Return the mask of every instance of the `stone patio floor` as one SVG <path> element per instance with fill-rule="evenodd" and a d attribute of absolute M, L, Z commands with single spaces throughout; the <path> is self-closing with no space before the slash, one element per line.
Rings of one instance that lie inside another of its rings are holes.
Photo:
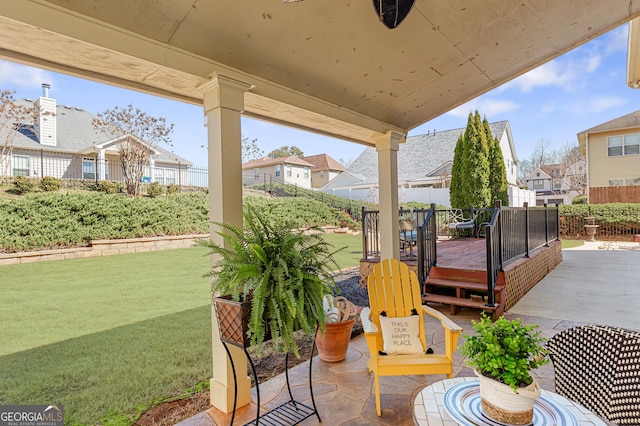
<path fill-rule="evenodd" d="M 415 375 L 380 378 L 382 417 L 376 415 L 373 375 L 367 371 L 368 350 L 364 336 L 361 335 L 351 340 L 346 360 L 336 363 L 328 363 L 313 357 L 313 389 L 315 400 L 323 425 L 392 425 L 396 426 L 413 425 L 412 406 L 416 394 L 427 385 L 445 378 L 445 375 Z M 289 400 L 284 373 L 260 385 L 261 414 Z M 288 370 L 294 399 L 312 407 L 308 383 L 308 361 Z M 538 324 L 544 336 L 548 338 L 563 330 L 581 324 L 575 322 L 506 313 L 508 319 L 520 317 L 524 322 Z M 229 424 L 231 416 L 212 408 L 178 424 L 182 426 L 220 426 Z M 426 316 L 427 344 L 437 352 L 444 352 L 444 334 L 438 321 Z M 465 310 L 454 317 L 447 315 L 463 328 L 463 333 L 473 333 L 471 319 L 479 319 L 479 310 Z M 553 368 L 549 363 L 533 372 L 543 389 L 554 391 Z M 242 425 L 254 419 L 256 394 L 253 388 L 253 403 L 237 410 L 234 425 Z M 454 376 L 474 376 L 473 371 L 466 366 L 461 355 L 457 352 L 454 357 Z M 302 425 L 320 425 L 316 417 L 312 416 L 304 421 Z"/>

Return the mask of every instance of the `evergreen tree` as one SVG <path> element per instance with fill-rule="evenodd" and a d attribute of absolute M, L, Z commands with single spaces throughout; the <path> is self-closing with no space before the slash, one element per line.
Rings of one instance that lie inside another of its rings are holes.
<path fill-rule="evenodd" d="M 489 150 L 483 125 L 478 110 L 474 113 L 469 115 L 467 128 L 465 132 L 465 143 L 463 169 L 463 191 L 465 194 L 465 202 L 464 208 L 476 207 L 481 208 L 489 207 L 490 202 L 489 179 Z"/>
<path fill-rule="evenodd" d="M 493 136 L 488 122 L 485 117 L 483 121 L 483 125 L 489 146 L 489 162 L 490 168 L 489 181 L 489 185 L 491 197 L 491 203 L 495 203 L 496 200 L 501 200 L 503 205 L 509 205 L 508 198 L 508 188 L 504 160 L 499 140 Z"/>
<path fill-rule="evenodd" d="M 451 181 L 449 190 L 450 196 L 450 203 L 453 208 L 461 208 L 464 204 L 464 195 L 461 190 L 462 182 L 462 173 L 461 171 L 463 159 L 463 146 L 464 142 L 463 135 L 460 133 L 455 149 L 453 162 L 451 170 Z"/>

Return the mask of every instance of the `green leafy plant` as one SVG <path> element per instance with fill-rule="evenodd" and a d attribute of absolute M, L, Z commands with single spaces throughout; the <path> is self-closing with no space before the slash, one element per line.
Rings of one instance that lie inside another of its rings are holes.
<path fill-rule="evenodd" d="M 541 336 L 537 324 L 523 324 L 521 319 L 509 320 L 503 317 L 494 322 L 484 313 L 479 321 L 472 321 L 476 335 L 471 336 L 463 335 L 466 339 L 461 349 L 461 353 L 467 357 L 467 364 L 485 376 L 510 386 L 514 391 L 521 387 L 527 386 L 533 382 L 530 371 L 550 361 L 543 356 L 547 354 L 544 346 L 545 338 Z"/>
<path fill-rule="evenodd" d="M 166 189 L 167 194 L 174 194 L 179 193 L 180 187 L 174 184 L 169 184 Z"/>
<path fill-rule="evenodd" d="M 580 195 L 572 199 L 572 204 L 587 204 L 587 196 L 585 195 Z"/>
<path fill-rule="evenodd" d="M 244 230 L 227 223 L 216 223 L 222 229 L 216 233 L 223 238 L 224 245 L 218 245 L 212 241 L 201 242 L 218 258 L 209 274 L 212 278 L 212 291 L 214 295 L 231 295 L 236 301 L 250 298 L 252 307 L 248 335 L 260 353 L 268 329 L 277 350 L 284 352 L 292 351 L 299 358 L 299 354 L 293 332 L 300 329 L 309 336 L 314 336 L 317 326 L 324 329 L 325 317 L 323 301 L 324 294 L 333 294 L 336 287 L 329 266 L 336 265 L 332 257 L 331 245 L 327 243 L 317 234 L 303 233 L 286 224 L 272 223 L 264 219 L 256 208 L 248 205 L 244 213 Z"/>
<path fill-rule="evenodd" d="M 119 192 L 119 186 L 115 182 L 103 180 L 99 182 L 96 186 L 96 190 L 99 192 L 103 192 L 109 194 L 114 194 Z"/>
<path fill-rule="evenodd" d="M 55 192 L 59 190 L 61 186 L 61 180 L 57 178 L 49 176 L 46 176 L 41 179 L 40 183 L 40 187 L 43 191 L 48 192 Z"/>
<path fill-rule="evenodd" d="M 13 194 L 22 195 L 31 192 L 33 192 L 35 188 L 34 180 L 24 176 L 16 176 L 13 181 L 13 184 L 10 190 Z"/>
<path fill-rule="evenodd" d="M 163 190 L 158 182 L 153 182 L 148 185 L 147 190 L 147 195 L 152 198 L 155 198 L 163 194 Z"/>

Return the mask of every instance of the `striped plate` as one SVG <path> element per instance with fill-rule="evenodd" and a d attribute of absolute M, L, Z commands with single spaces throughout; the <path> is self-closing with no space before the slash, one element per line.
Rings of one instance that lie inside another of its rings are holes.
<path fill-rule="evenodd" d="M 444 397 L 444 406 L 449 416 L 461 425 L 468 426 L 510 426 L 489 418 L 482 413 L 479 384 L 478 380 L 458 384 L 453 386 L 446 391 Z M 564 406 L 544 395 L 540 397 L 536 399 L 534 403 L 534 416 L 532 425 L 539 426 L 580 426 L 574 415 Z"/>

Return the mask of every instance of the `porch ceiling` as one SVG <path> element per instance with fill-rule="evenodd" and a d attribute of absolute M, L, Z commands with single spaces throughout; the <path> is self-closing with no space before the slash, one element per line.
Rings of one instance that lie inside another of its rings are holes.
<path fill-rule="evenodd" d="M 640 13 L 640 0 L 509 1 L 499 0 L 450 1 L 418 0 L 406 20 L 396 29 L 390 31 L 378 21 L 370 0 L 309 0 L 286 4 L 279 0 L 47 0 L 4 1 L 0 7 L 0 57 L 201 105 L 202 97 L 196 87 L 215 72 L 252 83 L 255 87 L 246 95 L 244 114 L 371 145 L 371 136 L 392 130 L 403 133 L 625 22 Z"/>

